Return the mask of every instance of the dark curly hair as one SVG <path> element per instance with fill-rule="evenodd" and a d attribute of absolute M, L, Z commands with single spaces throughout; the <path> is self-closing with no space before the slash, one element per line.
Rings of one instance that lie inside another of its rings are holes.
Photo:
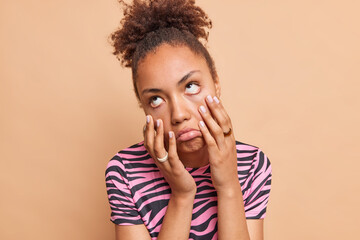
<path fill-rule="evenodd" d="M 166 43 L 173 46 L 186 46 L 195 53 L 203 57 L 206 61 L 213 79 L 217 79 L 217 75 L 214 63 L 208 51 L 200 41 L 200 39 L 207 41 L 208 37 L 208 29 L 212 28 L 212 23 L 205 12 L 199 7 L 195 5 L 195 0 L 134 0 L 131 5 L 127 4 L 122 0 L 118 1 L 123 5 L 124 13 L 124 17 L 121 21 L 118 29 L 110 35 L 110 41 L 114 49 L 113 54 L 117 56 L 123 66 L 127 67 L 131 67 L 132 71 L 134 90 L 139 100 L 139 95 L 135 84 L 136 80 L 138 64 L 147 54 L 148 52 L 153 51 L 162 44 Z"/>

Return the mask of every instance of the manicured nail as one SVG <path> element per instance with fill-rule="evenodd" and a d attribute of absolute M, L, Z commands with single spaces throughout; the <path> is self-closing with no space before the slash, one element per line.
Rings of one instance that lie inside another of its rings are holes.
<path fill-rule="evenodd" d="M 209 95 L 206 97 L 209 103 L 212 103 L 213 102 L 213 98 Z"/>
<path fill-rule="evenodd" d="M 146 122 L 149 123 L 150 121 L 150 116 L 148 114 L 146 117 Z"/>
<path fill-rule="evenodd" d="M 206 112 L 206 110 L 204 106 L 200 106 L 200 111 L 204 113 Z"/>
<path fill-rule="evenodd" d="M 202 121 L 200 121 L 200 123 L 201 127 L 205 127 L 205 123 Z"/>
<path fill-rule="evenodd" d="M 215 96 L 214 97 L 214 101 L 219 104 L 220 103 L 219 99 Z"/>
<path fill-rule="evenodd" d="M 170 131 L 169 134 L 169 135 L 170 140 L 173 136 L 173 132 Z"/>
<path fill-rule="evenodd" d="M 158 118 L 156 121 L 157 127 L 161 126 L 160 125 L 160 120 Z"/>

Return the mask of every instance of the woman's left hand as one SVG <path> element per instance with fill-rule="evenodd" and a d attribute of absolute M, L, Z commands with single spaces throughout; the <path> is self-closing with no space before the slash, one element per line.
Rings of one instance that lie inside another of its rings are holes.
<path fill-rule="evenodd" d="M 237 156 L 235 139 L 232 126 L 231 121 L 222 104 L 216 96 L 214 98 L 209 95 L 206 98 L 207 109 L 205 106 L 200 106 L 199 111 L 204 121 L 200 121 L 199 126 L 208 148 L 210 168 L 211 170 L 211 176 L 213 184 L 217 192 L 219 192 L 231 190 L 232 187 L 237 188 L 240 186 L 238 178 L 237 165 Z"/>

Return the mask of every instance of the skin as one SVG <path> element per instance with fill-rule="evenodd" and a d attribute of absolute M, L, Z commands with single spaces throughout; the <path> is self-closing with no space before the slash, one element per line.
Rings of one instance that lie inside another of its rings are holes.
<path fill-rule="evenodd" d="M 141 105 L 146 115 L 146 124 L 144 128 L 144 145 L 169 184 L 172 191 L 169 203 L 158 239 L 188 239 L 192 214 L 192 208 L 196 191 L 196 185 L 194 179 L 184 167 L 200 167 L 210 163 L 212 181 L 218 196 L 218 239 L 253 239 L 257 240 L 263 239 L 263 220 L 246 220 L 243 203 L 243 198 L 237 174 L 237 160 L 234 134 L 223 136 L 232 126 L 231 121 L 220 101 L 220 87 L 218 79 L 213 79 L 205 60 L 201 56 L 194 54 L 187 46 L 171 46 L 166 43 L 157 48 L 155 52 L 151 52 L 139 63 L 136 84 L 140 97 Z M 116 224 L 116 239 L 151 239 L 145 225 L 120 226 Z M 155 159 L 165 157 L 166 152 L 168 152 L 168 161 L 160 162 Z M 188 133 L 181 134 L 184 129 L 192 129 Z"/>

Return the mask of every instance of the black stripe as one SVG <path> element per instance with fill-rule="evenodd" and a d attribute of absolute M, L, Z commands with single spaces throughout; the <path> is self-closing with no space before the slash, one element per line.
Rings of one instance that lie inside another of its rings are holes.
<path fill-rule="evenodd" d="M 147 150 L 141 151 L 136 150 L 134 151 L 123 150 L 118 153 L 120 154 L 127 154 L 131 155 L 138 156 L 146 154 L 148 154 L 148 151 Z"/>

